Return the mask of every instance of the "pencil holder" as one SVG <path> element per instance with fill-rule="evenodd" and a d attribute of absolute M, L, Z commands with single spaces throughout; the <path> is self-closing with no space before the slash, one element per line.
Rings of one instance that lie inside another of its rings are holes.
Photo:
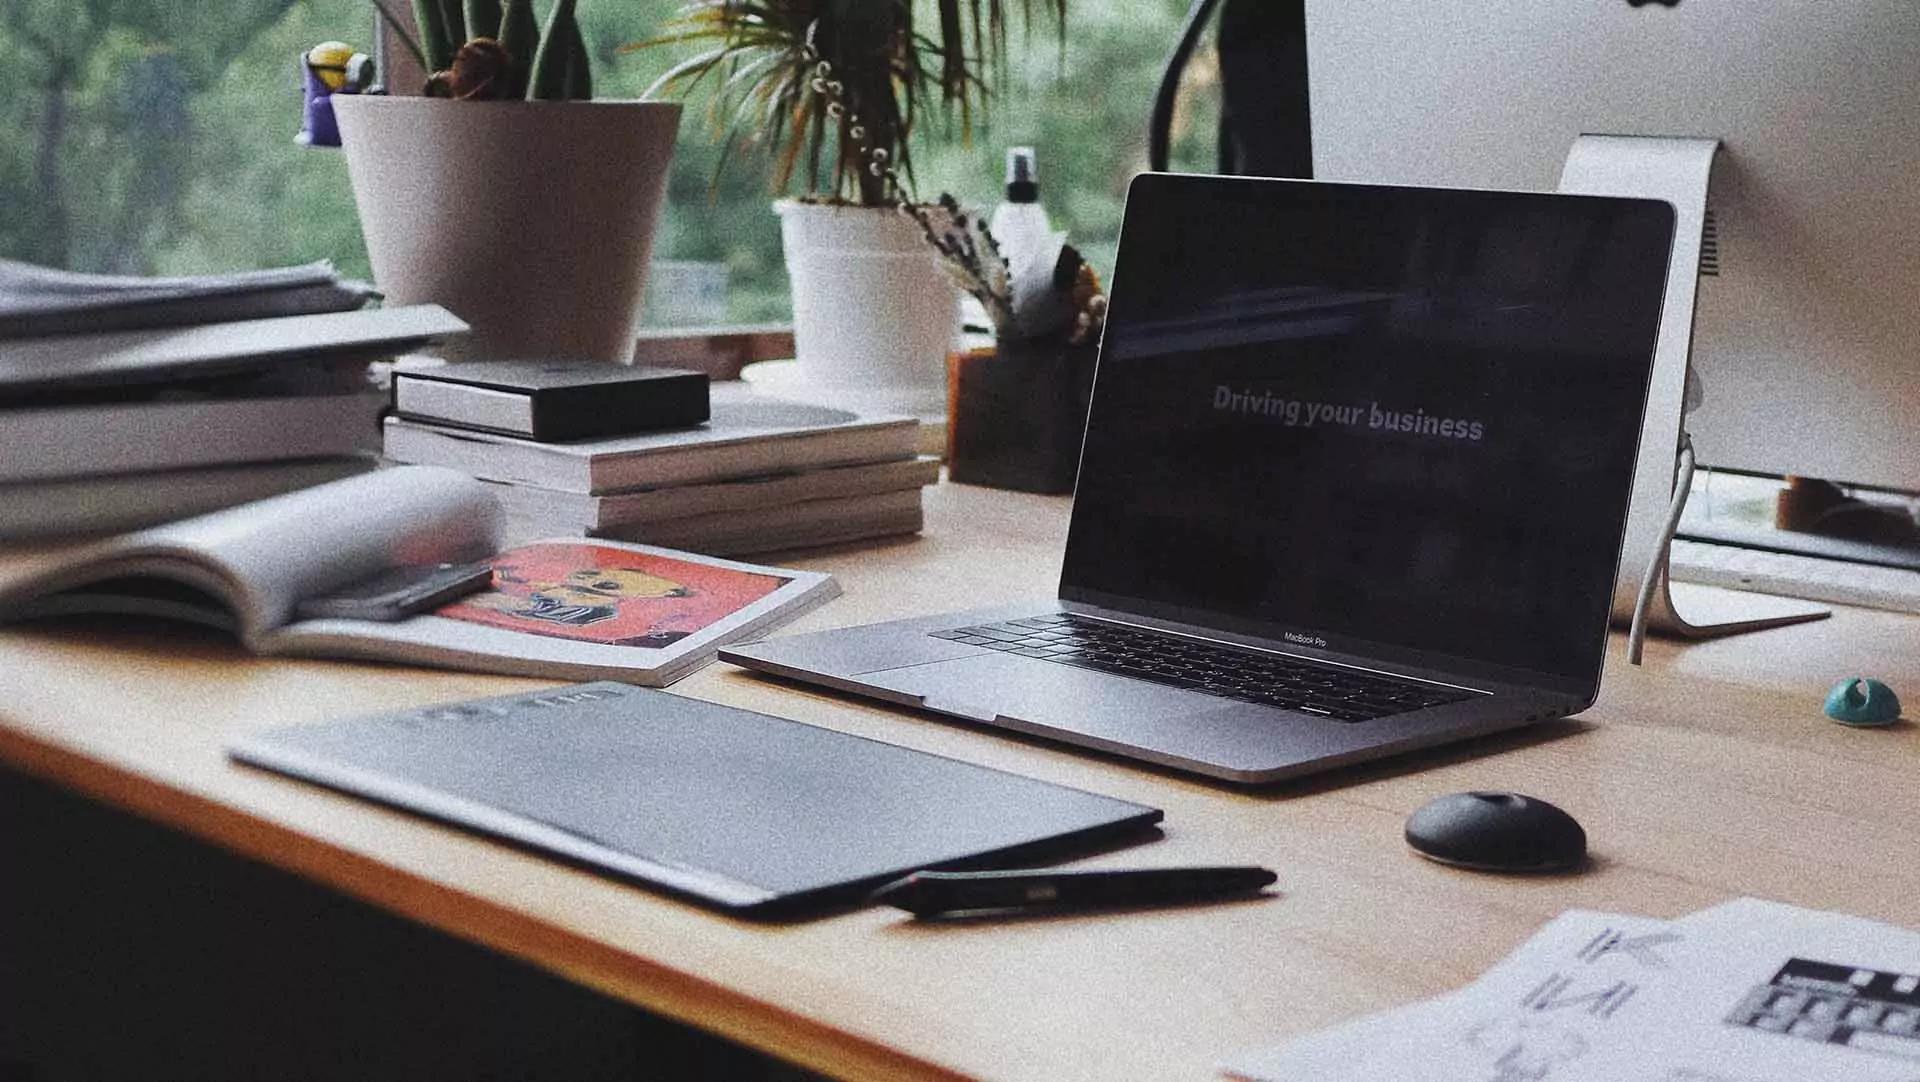
<path fill-rule="evenodd" d="M 1038 493 L 1069 493 L 1075 484 L 1097 349 L 1093 344 L 1075 346 L 1054 342 L 1006 341 L 994 347 L 948 354 L 948 428 L 947 459 L 951 481 Z"/>

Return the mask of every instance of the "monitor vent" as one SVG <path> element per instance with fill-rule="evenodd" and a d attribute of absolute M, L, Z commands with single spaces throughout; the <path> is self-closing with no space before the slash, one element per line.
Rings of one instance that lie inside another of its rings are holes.
<path fill-rule="evenodd" d="M 1709 208 L 1705 211 L 1702 229 L 1698 273 L 1702 276 L 1720 276 L 1720 260 L 1719 227 L 1715 209 Z"/>

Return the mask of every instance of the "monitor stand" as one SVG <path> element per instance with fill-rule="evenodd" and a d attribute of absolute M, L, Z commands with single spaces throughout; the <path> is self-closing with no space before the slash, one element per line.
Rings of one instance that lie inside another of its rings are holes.
<path fill-rule="evenodd" d="M 1666 573 L 1665 528 L 1672 504 L 1689 396 L 1689 366 L 1703 231 L 1713 162 L 1720 145 L 1717 140 L 1699 138 L 1581 135 L 1570 148 L 1557 190 L 1561 192 L 1663 199 L 1676 211 L 1674 243 L 1612 612 L 1615 624 L 1628 624 L 1651 565 L 1657 578 L 1646 619 L 1649 630 L 1689 638 L 1707 638 L 1819 619 L 1830 615 L 1829 608 L 1798 600 L 1670 581 Z"/>

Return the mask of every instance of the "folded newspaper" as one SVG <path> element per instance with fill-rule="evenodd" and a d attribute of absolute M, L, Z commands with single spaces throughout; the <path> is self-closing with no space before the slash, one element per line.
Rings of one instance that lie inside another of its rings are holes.
<path fill-rule="evenodd" d="M 1473 983 L 1453 993 L 1230 1058 L 1220 1066 L 1230 1075 L 1259 1082 L 1624 1082 L 1920 1082 L 1920 933 L 1868 920 L 1742 898 L 1674 921 L 1583 911 L 1565 912 Z"/>
<path fill-rule="evenodd" d="M 317 262 L 300 266 L 185 277 L 156 277 L 82 274 L 0 258 L 0 339 L 153 328 L 359 309 L 375 294 L 370 285 L 340 277 L 329 262 Z"/>

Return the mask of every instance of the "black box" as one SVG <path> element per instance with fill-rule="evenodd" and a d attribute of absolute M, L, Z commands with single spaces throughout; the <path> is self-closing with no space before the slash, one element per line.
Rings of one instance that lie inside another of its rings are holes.
<path fill-rule="evenodd" d="M 700 424 L 710 417 L 707 375 L 678 369 L 579 361 L 480 361 L 393 372 L 394 410 L 407 418 L 527 437 L 544 442 L 582 440 Z"/>

